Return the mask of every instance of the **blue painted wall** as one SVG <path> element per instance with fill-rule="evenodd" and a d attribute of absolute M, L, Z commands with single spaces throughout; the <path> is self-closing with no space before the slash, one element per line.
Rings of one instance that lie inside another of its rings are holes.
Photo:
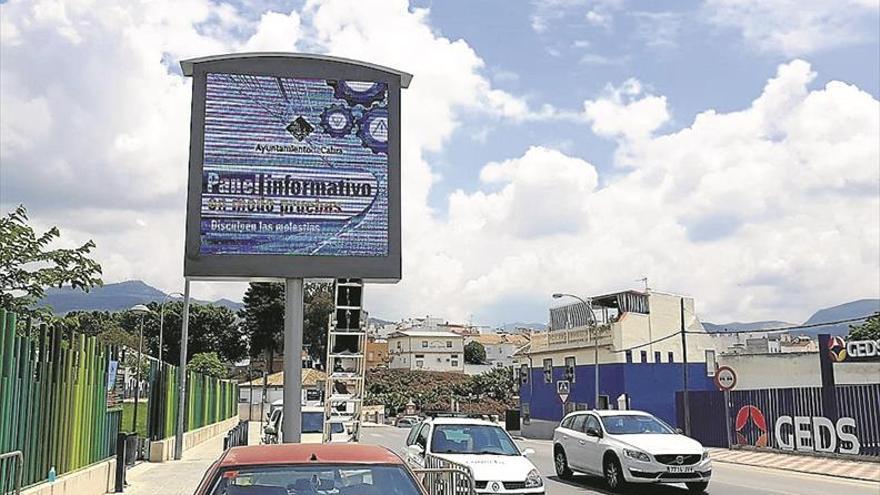
<path fill-rule="evenodd" d="M 612 364 L 600 364 L 600 394 L 609 396 L 612 407 L 616 407 L 616 398 L 624 393 L 629 394 L 631 408 L 650 412 L 670 423 L 676 425 L 675 392 L 683 389 L 683 363 L 616 363 Z M 537 367 L 531 370 L 530 383 L 520 386 L 521 402 L 530 404 L 531 418 L 558 422 L 563 416 L 563 406 L 556 392 L 556 381 L 564 379 L 564 367 L 554 366 L 552 383 L 544 383 L 543 368 Z M 575 369 L 575 380 L 571 388 L 570 402 L 585 403 L 594 408 L 594 365 L 578 365 Z M 705 363 L 693 363 L 689 365 L 689 390 L 715 390 L 712 379 L 706 376 Z"/>

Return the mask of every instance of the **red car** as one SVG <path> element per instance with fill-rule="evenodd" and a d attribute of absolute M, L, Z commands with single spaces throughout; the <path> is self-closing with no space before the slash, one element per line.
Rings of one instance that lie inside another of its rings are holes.
<path fill-rule="evenodd" d="M 276 444 L 268 445 L 234 447 L 228 450 L 209 468 L 196 491 L 196 495 L 421 495 L 427 495 L 413 473 L 399 456 L 384 447 L 358 444 Z"/>

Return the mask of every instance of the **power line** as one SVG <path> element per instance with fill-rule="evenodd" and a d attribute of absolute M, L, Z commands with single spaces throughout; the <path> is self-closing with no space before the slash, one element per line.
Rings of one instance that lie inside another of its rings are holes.
<path fill-rule="evenodd" d="M 685 331 L 689 334 L 708 334 L 712 335 L 719 334 L 734 334 L 757 333 L 761 333 L 780 332 L 834 325 L 845 323 L 848 323 L 867 320 L 866 319 L 880 315 L 880 313 L 875 313 L 875 314 L 840 320 L 821 323 L 797 325 L 785 327 L 768 328 L 748 330 L 724 331 L 711 332 Z"/>

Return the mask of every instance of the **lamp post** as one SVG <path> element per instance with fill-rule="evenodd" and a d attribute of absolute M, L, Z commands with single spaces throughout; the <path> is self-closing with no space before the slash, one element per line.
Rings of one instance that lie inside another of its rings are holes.
<path fill-rule="evenodd" d="M 158 360 L 160 364 L 162 363 L 163 345 L 163 336 L 164 314 L 164 307 L 169 297 L 174 296 L 184 297 L 184 295 L 179 292 L 173 292 L 165 295 L 160 306 L 160 316 L 159 339 L 158 356 Z"/>
<path fill-rule="evenodd" d="M 137 423 L 141 374 L 141 363 L 143 340 L 143 334 L 144 316 L 152 312 L 148 307 L 142 304 L 139 304 L 132 307 L 131 311 L 140 315 L 139 337 L 138 354 L 136 362 L 136 368 L 135 372 L 136 378 L 135 388 L 134 407 L 132 423 L 132 431 L 137 433 Z"/>
<path fill-rule="evenodd" d="M 595 380 L 594 409 L 598 409 L 599 401 L 599 374 L 598 351 L 598 330 L 596 326 L 596 318 L 592 308 L 591 300 L 590 298 L 584 299 L 576 295 L 564 293 L 555 293 L 551 296 L 556 299 L 564 297 L 571 297 L 583 303 L 588 309 L 590 317 L 590 326 L 594 336 L 594 376 Z"/>

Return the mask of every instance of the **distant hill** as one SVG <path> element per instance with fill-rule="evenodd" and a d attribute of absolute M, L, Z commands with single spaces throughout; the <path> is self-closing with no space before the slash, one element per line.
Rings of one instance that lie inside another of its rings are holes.
<path fill-rule="evenodd" d="M 880 299 L 862 299 L 819 310 L 810 317 L 804 324 L 807 325 L 853 318 L 865 315 L 869 315 L 880 312 Z M 848 323 L 805 329 L 800 333 L 814 336 L 820 333 L 827 333 L 844 336 L 849 333 L 850 325 L 857 323 Z"/>
<path fill-rule="evenodd" d="M 848 319 L 880 312 L 880 299 L 862 299 L 819 310 L 802 324 L 808 325 Z M 797 324 L 770 320 L 772 321 L 744 322 L 737 322 L 718 324 L 703 322 L 704 328 L 710 333 L 717 333 L 727 330 L 731 331 L 754 330 L 792 326 Z M 815 336 L 821 333 L 828 333 L 834 335 L 844 336 L 849 333 L 850 325 L 859 323 L 857 322 L 794 330 L 793 334 Z"/>
<path fill-rule="evenodd" d="M 780 321 L 771 320 L 769 321 L 747 322 L 735 322 L 719 324 L 715 324 L 707 322 L 703 322 L 703 325 L 707 332 L 711 333 L 715 333 L 727 330 L 730 331 L 755 330 L 759 330 L 771 328 L 794 326 L 796 324 Z"/>
<path fill-rule="evenodd" d="M 38 305 L 51 307 L 54 313 L 61 314 L 79 310 L 88 311 L 94 310 L 107 311 L 115 311 L 128 309 L 137 304 L 144 304 L 150 302 L 161 302 L 167 294 L 139 280 L 133 280 L 124 282 L 109 284 L 92 289 L 87 293 L 67 287 L 59 289 L 51 288 L 46 291 L 46 295 Z M 236 311 L 242 307 L 242 303 L 222 299 L 212 302 L 193 299 L 193 302 L 203 304 L 212 303 Z M 175 297 L 171 299 L 181 299 Z"/>

